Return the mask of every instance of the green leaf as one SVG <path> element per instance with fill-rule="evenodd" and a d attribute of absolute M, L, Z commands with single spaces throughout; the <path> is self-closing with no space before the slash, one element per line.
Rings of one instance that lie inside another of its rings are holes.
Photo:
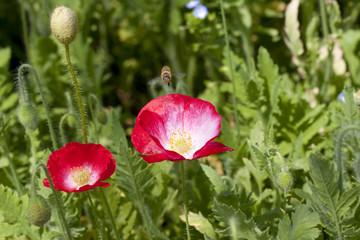
<path fill-rule="evenodd" d="M 292 225 L 288 215 L 285 215 L 282 219 L 279 224 L 278 239 L 281 240 L 299 240 L 316 239 L 320 232 L 317 226 L 320 222 L 318 214 L 311 209 L 309 205 L 298 205 L 295 207 L 295 211 L 292 217 Z"/>
<path fill-rule="evenodd" d="M 214 229 L 212 225 L 201 213 L 198 214 L 191 212 L 190 211 L 188 215 L 189 225 L 194 227 L 201 233 L 213 239 L 216 239 L 216 235 Z M 180 217 L 183 222 L 185 222 L 185 215 L 181 215 Z"/>
<path fill-rule="evenodd" d="M 273 61 L 270 56 L 269 52 L 263 47 L 260 47 L 259 50 L 258 56 L 257 58 L 258 62 L 259 76 L 266 80 L 267 84 L 267 88 L 269 91 L 269 96 L 271 96 L 271 92 L 273 91 L 273 88 L 276 88 L 275 84 L 274 84 L 278 77 L 278 67 Z"/>
<path fill-rule="evenodd" d="M 27 219 L 26 214 L 26 210 L 28 201 L 28 197 L 29 196 L 25 195 L 20 198 L 16 191 L 14 192 L 9 188 L 3 185 L 0 185 L 0 217 L 3 216 L 5 223 L 15 223 L 18 227 L 14 229 L 13 235 L 27 234 L 30 237 L 34 239 L 39 239 L 36 233 L 30 228 L 30 224 Z M 9 234 L 10 229 L 8 229 L 6 234 Z M 0 228 L 5 226 L 3 224 Z"/>
<path fill-rule="evenodd" d="M 0 49 L 0 69 L 3 68 L 7 68 L 11 57 L 11 48 L 9 47 L 4 48 Z"/>
<path fill-rule="evenodd" d="M 226 224 L 226 228 L 219 232 L 221 232 L 223 236 L 227 236 L 229 231 L 229 220 L 233 218 L 238 222 L 239 228 L 237 231 L 239 237 L 251 240 L 255 240 L 270 239 L 266 231 L 261 231 L 256 225 L 253 219 L 247 219 L 246 215 L 239 209 L 237 210 L 230 206 L 226 204 L 222 203 L 215 199 L 213 206 L 213 211 L 217 220 Z"/>
<path fill-rule="evenodd" d="M 221 178 L 216 172 L 214 169 L 204 164 L 200 164 L 202 169 L 206 175 L 209 179 L 213 186 L 216 193 L 219 194 L 222 192 L 227 190 L 227 187 Z"/>
<path fill-rule="evenodd" d="M 360 191 L 360 186 L 349 189 L 342 193 L 338 182 L 339 174 L 335 170 L 333 165 L 331 162 L 320 155 L 311 154 L 310 159 L 310 175 L 313 182 L 310 186 L 312 194 L 307 194 L 297 190 L 297 193 L 310 200 L 314 209 L 319 215 L 327 232 L 337 238 L 354 237 L 353 226 L 346 224 L 353 210 L 350 207 L 354 202 L 358 200 Z"/>

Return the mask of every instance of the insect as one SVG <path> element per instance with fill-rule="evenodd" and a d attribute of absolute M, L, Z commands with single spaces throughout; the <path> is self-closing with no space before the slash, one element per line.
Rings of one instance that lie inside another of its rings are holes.
<path fill-rule="evenodd" d="M 155 93 L 159 91 L 159 87 L 163 86 L 162 87 L 166 94 L 168 94 L 175 91 L 174 88 L 175 86 L 176 90 L 182 90 L 179 88 L 183 88 L 184 82 L 183 80 L 185 76 L 185 73 L 172 73 L 169 66 L 164 66 L 161 71 L 161 72 L 160 76 L 150 80 L 148 84 L 153 95 L 155 97 L 159 95 L 159 93 Z M 175 78 L 178 81 L 175 85 L 173 81 L 170 81 Z"/>
<path fill-rule="evenodd" d="M 172 77 L 170 67 L 166 66 L 164 66 L 161 71 L 161 79 L 163 82 L 165 84 L 169 86 L 169 84 L 171 80 Z"/>

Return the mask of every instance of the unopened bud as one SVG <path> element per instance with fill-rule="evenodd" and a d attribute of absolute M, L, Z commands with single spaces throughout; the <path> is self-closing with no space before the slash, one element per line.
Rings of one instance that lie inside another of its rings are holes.
<path fill-rule="evenodd" d="M 44 224 L 50 220 L 51 216 L 51 209 L 48 203 L 43 197 L 39 195 L 35 195 L 30 198 L 28 203 L 27 214 L 28 219 L 30 222 L 32 224 L 39 227 L 43 226 Z"/>
<path fill-rule="evenodd" d="M 289 191 L 291 188 L 293 183 L 292 174 L 291 176 L 290 172 L 284 171 L 282 173 L 281 171 L 278 177 L 278 183 L 281 188 L 285 191 Z"/>
<path fill-rule="evenodd" d="M 103 125 L 107 123 L 107 115 L 105 111 L 101 109 L 99 111 L 98 110 L 96 114 L 96 118 L 99 122 L 99 123 L 103 124 Z"/>
<path fill-rule="evenodd" d="M 74 40 L 78 30 L 78 20 L 77 16 L 75 12 L 69 8 L 62 6 L 61 7 L 57 7 L 53 12 L 51 16 L 50 24 L 52 33 L 54 34 L 58 41 L 64 44 L 69 44 Z"/>
<path fill-rule="evenodd" d="M 26 129 L 35 130 L 37 127 L 39 117 L 38 116 L 38 112 L 35 106 L 30 102 L 22 102 L 24 103 L 20 103 L 20 106 L 18 112 L 18 117 L 20 122 Z"/>

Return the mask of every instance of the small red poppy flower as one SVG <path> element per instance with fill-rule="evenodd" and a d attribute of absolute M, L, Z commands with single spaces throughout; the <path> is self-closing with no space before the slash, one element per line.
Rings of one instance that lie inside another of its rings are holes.
<path fill-rule="evenodd" d="M 221 117 L 216 111 L 214 106 L 209 102 L 179 94 L 171 94 L 156 98 L 151 101 L 142 109 L 137 117 L 135 127 L 131 136 L 131 140 L 134 146 L 137 151 L 147 155 L 139 155 L 149 163 L 159 162 L 165 160 L 175 161 L 190 160 L 226 151 L 234 151 L 219 142 L 211 142 L 220 134 L 221 122 Z"/>
<path fill-rule="evenodd" d="M 82 192 L 99 186 L 102 187 L 107 187 L 111 185 L 101 181 L 108 179 L 115 171 L 116 167 L 116 163 L 110 151 L 101 145 L 99 144 L 83 144 L 75 142 L 72 142 L 67 144 L 59 150 L 53 152 L 49 157 L 47 164 L 47 168 L 53 182 L 55 190 L 71 193 L 69 192 Z M 47 178 L 42 181 L 45 187 L 51 187 Z"/>

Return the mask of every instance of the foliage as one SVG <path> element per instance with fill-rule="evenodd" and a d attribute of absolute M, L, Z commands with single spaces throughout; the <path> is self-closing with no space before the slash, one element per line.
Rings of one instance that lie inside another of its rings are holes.
<path fill-rule="evenodd" d="M 61 200 L 67 224 L 74 239 L 116 239 L 117 235 L 104 203 L 103 192 L 121 239 L 185 239 L 185 218 L 182 194 L 187 198 L 192 239 L 304 239 L 360 239 L 360 176 L 359 101 L 354 94 L 360 90 L 360 2 L 353 0 L 306 0 L 246 0 L 200 1 L 210 11 L 204 20 L 196 18 L 192 10 L 185 7 L 187 0 L 165 1 L 90 1 L 50 0 L 0 1 L 0 103 L 0 239 L 56 239 L 65 238 L 60 212 L 56 206 L 56 195 Z M 44 173 L 35 174 L 35 190 L 49 202 L 52 210 L 52 219 L 41 228 L 31 226 L 26 216 L 26 209 L 32 190 L 31 177 L 37 163 L 46 163 L 56 141 L 59 148 L 67 142 L 82 142 L 81 122 L 75 95 L 71 86 L 71 77 L 65 64 L 64 46 L 56 41 L 49 28 L 49 17 L 53 9 L 60 4 L 73 9 L 79 18 L 79 33 L 69 47 L 85 104 L 89 142 L 101 144 L 112 152 L 117 163 L 115 174 L 109 179 L 110 187 L 92 190 L 87 193 L 54 193 L 43 185 Z M 186 192 L 182 192 L 180 163 L 167 161 L 147 165 L 134 149 L 131 142 L 131 135 L 139 110 L 153 98 L 176 92 L 211 102 L 222 116 L 221 131 L 217 140 L 235 150 L 185 162 Z M 24 129 L 18 118 L 19 100 L 24 89 L 38 113 L 38 125 L 34 131 Z M 173 71 L 170 86 L 161 84 L 160 71 L 165 64 Z M 293 187 L 284 191 L 278 177 L 285 172 Z M 21 88 L 17 71 L 23 62 L 34 68 L 34 73 L 27 67 L 20 73 L 26 88 Z M 228 52 L 220 3 L 223 7 L 226 21 L 229 47 Z M 49 132 L 49 118 L 54 127 L 54 140 Z M 35 71 L 42 89 L 43 99 L 36 84 Z M 344 94 L 344 100 L 338 98 L 340 93 Z"/>

